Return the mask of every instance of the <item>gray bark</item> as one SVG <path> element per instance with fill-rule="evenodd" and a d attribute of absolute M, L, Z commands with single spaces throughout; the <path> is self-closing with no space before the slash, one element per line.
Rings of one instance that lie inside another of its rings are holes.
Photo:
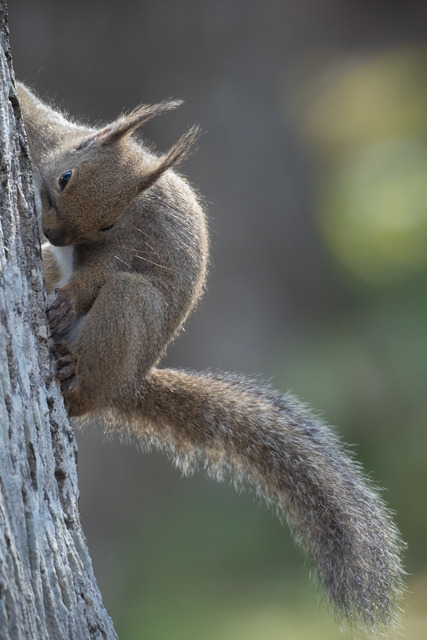
<path fill-rule="evenodd" d="M 4 1 L 0 0 L 0 206 L 1 210 L 0 229 L 0 640 L 117 639 L 97 586 L 79 517 L 76 463 L 77 447 L 54 376 L 48 346 L 48 330 L 45 317 L 45 301 L 38 233 L 34 209 L 29 156 L 14 83 L 6 20 L 7 10 Z"/>

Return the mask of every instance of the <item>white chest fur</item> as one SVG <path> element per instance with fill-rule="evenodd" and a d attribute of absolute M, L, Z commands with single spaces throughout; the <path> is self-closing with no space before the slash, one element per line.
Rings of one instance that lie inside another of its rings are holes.
<path fill-rule="evenodd" d="M 45 242 L 42 246 L 43 262 L 44 266 L 46 286 L 47 290 L 49 303 L 55 298 L 55 288 L 62 287 L 70 281 L 74 272 L 74 246 L 57 247 Z"/>
<path fill-rule="evenodd" d="M 68 283 L 72 277 L 74 272 L 74 247 L 72 246 L 60 247 L 52 246 L 52 251 L 54 255 L 58 265 L 60 273 L 60 280 L 56 286 L 61 287 Z"/>

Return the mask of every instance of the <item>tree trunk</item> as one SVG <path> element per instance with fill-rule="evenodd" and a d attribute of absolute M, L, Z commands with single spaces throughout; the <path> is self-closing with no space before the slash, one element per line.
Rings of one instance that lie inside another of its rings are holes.
<path fill-rule="evenodd" d="M 53 373 L 45 314 L 45 298 L 41 265 L 38 230 L 34 208 L 29 155 L 13 77 L 11 55 L 8 41 L 7 8 L 4 1 L 0 0 L 0 206 L 1 210 L 0 227 L 0 640 L 117 639 L 110 619 L 102 604 L 79 517 L 76 463 L 77 447 Z"/>

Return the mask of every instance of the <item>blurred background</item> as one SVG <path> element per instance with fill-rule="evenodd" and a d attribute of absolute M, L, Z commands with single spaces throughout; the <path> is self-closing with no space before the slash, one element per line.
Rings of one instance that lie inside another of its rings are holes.
<path fill-rule="evenodd" d="M 10 0 L 10 29 L 16 75 L 75 117 L 94 123 L 113 119 L 121 110 L 172 96 L 186 100 L 180 110 L 150 123 L 143 133 L 163 151 L 191 124 L 198 121 L 205 133 L 183 171 L 205 199 L 212 236 L 212 260 L 207 295 L 167 357 L 167 365 L 204 369 L 210 367 L 250 374 L 261 373 L 277 390 L 291 389 L 336 426 L 378 484 L 387 488 L 385 495 L 407 542 L 408 595 L 405 601 L 404 639 L 419 640 L 427 638 L 426 465 L 427 429 L 427 5 L 423 0 L 406 2 L 365 0 L 189 0 L 103 1 L 60 3 L 50 0 Z M 228 484 L 217 485 L 201 476 L 185 479 L 161 456 L 143 454 L 134 447 L 106 441 L 99 433 L 78 433 L 82 517 L 99 584 L 121 640 L 254 640 L 259 638 L 300 640 L 344 638 L 308 577 L 310 567 L 272 513 L 248 494 L 237 495 Z"/>

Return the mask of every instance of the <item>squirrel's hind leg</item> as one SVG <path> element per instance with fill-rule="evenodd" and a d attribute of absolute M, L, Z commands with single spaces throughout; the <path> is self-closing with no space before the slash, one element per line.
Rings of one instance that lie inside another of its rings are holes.
<path fill-rule="evenodd" d="M 78 357 L 78 385 L 66 398 L 70 416 L 78 416 L 117 404 L 117 398 L 124 402 L 135 394 L 148 370 L 154 365 L 167 342 L 168 329 L 166 320 L 167 314 L 167 305 L 162 294 L 149 277 L 140 274 L 126 273 L 119 273 L 108 279 L 101 289 L 89 312 L 84 316 L 70 340 L 70 348 Z"/>

